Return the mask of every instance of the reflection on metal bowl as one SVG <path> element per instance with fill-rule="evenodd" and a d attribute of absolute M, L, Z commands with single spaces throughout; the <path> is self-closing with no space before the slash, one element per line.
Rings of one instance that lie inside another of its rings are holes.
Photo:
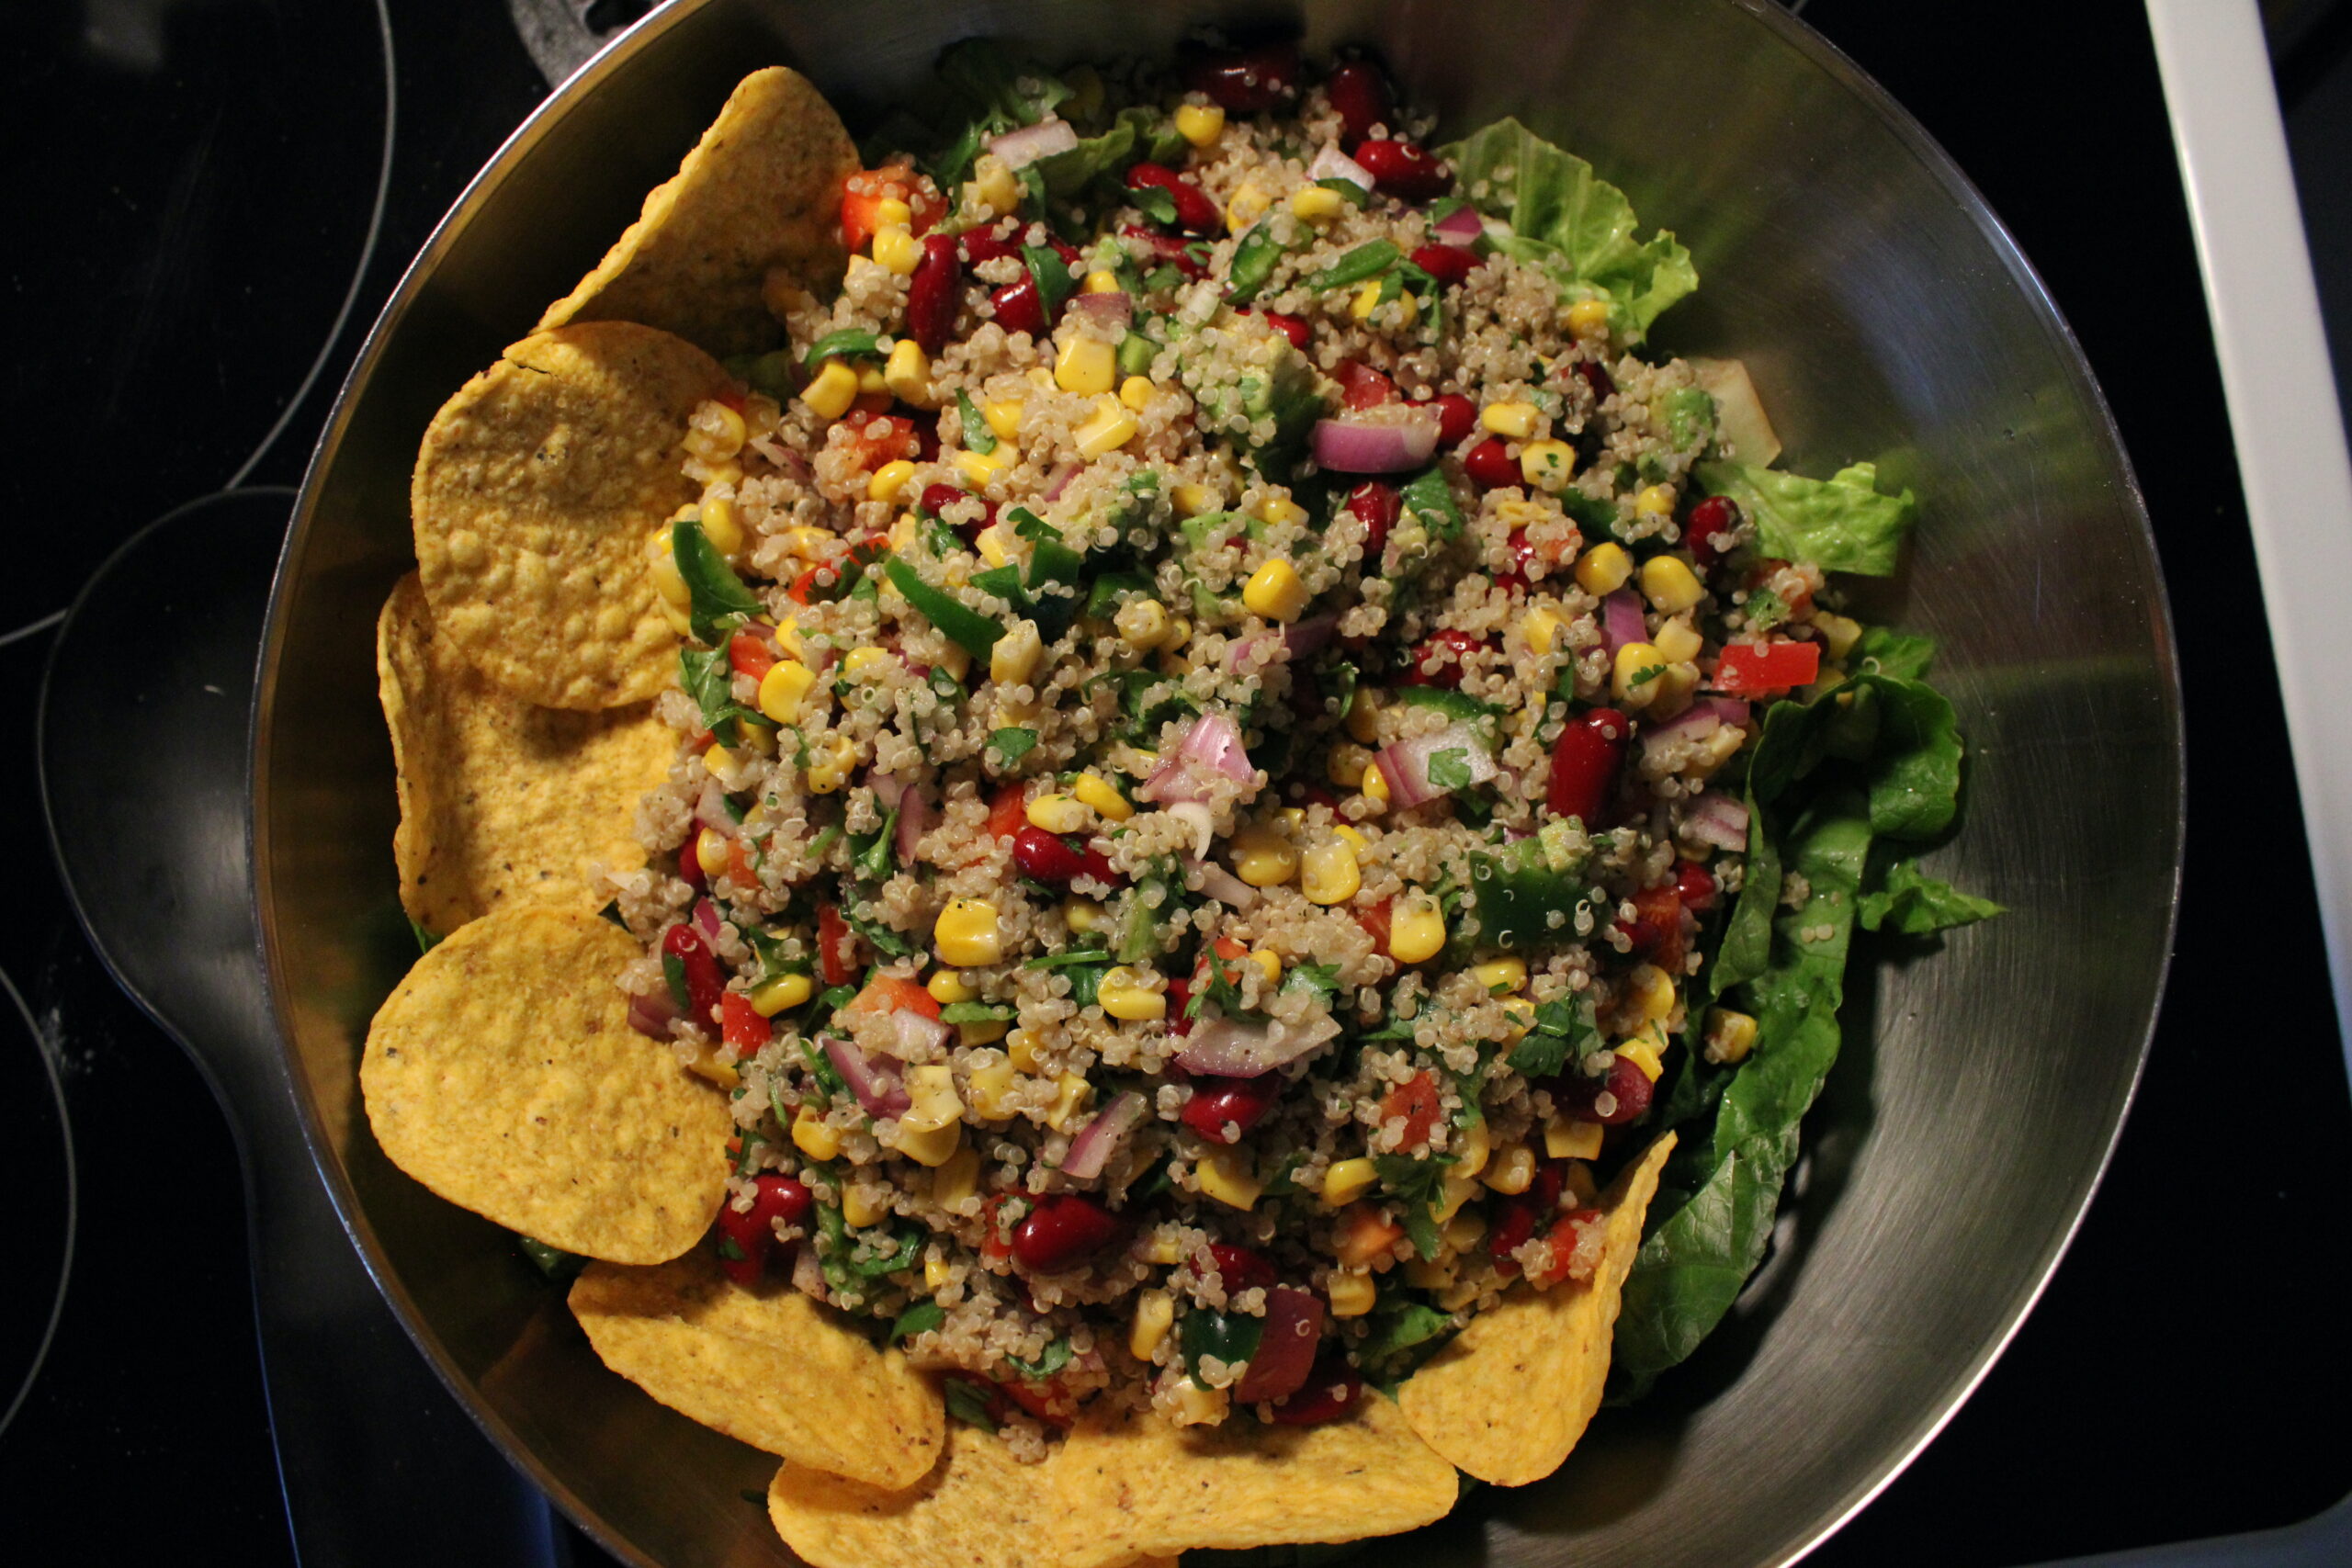
<path fill-rule="evenodd" d="M 1716 0 L 1358 4 L 1299 6 L 1308 49 L 1368 42 L 1452 133 L 1513 113 L 1621 183 L 1642 215 L 1688 243 L 1705 282 L 1656 334 L 1665 349 L 1743 356 L 1767 390 L 1792 466 L 1812 473 L 1873 457 L 1926 501 L 1914 559 L 1866 608 L 1941 641 L 1939 674 L 1972 743 L 1966 820 L 1937 867 L 2011 908 L 1921 962 L 1891 953 L 1850 984 L 1846 1054 L 1808 1125 L 1810 1149 L 1772 1258 L 1722 1332 L 1642 1404 L 1607 1414 L 1557 1476 L 1517 1492 L 1483 1491 L 1413 1546 L 1418 1561 L 1657 1568 L 1788 1562 L 1871 1496 L 1948 1417 L 2030 1306 L 2089 1198 L 2132 1091 L 2169 947 L 2181 837 L 2179 708 L 2164 597 L 2139 498 L 2094 384 L 2064 328 L 1996 220 L 1922 131 L 1845 62 L 1771 6 Z M 811 74 L 855 127 L 922 81 L 941 45 L 985 30 L 1063 60 L 1163 49 L 1201 21 L 1280 18 L 1292 7 L 1187 3 L 1143 8 L 1045 0 L 893 8 L 712 0 L 667 6 L 594 62 L 515 134 L 432 239 L 374 331 L 321 446 L 280 571 L 260 687 L 254 833 L 257 908 L 277 1015 L 321 1168 L 384 1288 L 437 1366 L 505 1450 L 615 1551 L 665 1568 L 789 1561 L 742 1490 L 764 1486 L 774 1461 L 668 1412 L 604 1369 L 502 1231 L 427 1194 L 381 1157 L 352 1092 L 368 1017 L 413 954 L 393 909 L 391 759 L 373 703 L 372 625 L 388 588 L 411 561 L 407 477 L 434 409 L 594 264 L 750 68 L 782 61 Z"/>

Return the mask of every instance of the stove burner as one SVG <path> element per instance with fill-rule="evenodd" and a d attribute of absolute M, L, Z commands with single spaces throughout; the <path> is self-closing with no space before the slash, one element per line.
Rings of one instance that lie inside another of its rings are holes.
<path fill-rule="evenodd" d="M 526 51 L 550 86 L 559 85 L 616 35 L 642 17 L 650 8 L 650 0 L 508 0 L 508 12 Z"/>

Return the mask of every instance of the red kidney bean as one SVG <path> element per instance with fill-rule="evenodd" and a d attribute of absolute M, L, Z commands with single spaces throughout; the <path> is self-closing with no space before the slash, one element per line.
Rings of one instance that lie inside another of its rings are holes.
<path fill-rule="evenodd" d="M 1439 417 L 1439 446 L 1442 449 L 1451 449 L 1457 446 L 1471 434 L 1476 426 L 1478 412 L 1476 403 L 1464 394 L 1452 393 L 1439 396 L 1420 405 L 1433 409 Z"/>
<path fill-rule="evenodd" d="M 959 241 L 962 255 L 967 262 L 975 265 L 986 261 L 1009 257 L 1019 258 L 1022 253 L 1018 229 L 1012 236 L 1000 237 L 990 229 L 977 229 L 964 232 Z"/>
<path fill-rule="evenodd" d="M 1611 1066 L 1604 1077 L 1591 1077 L 1572 1070 L 1549 1082 L 1557 1106 L 1571 1119 L 1615 1126 L 1633 1122 L 1647 1111 L 1655 1088 L 1642 1068 L 1625 1057 L 1612 1055 Z M 1615 1101 L 1605 1115 L 1597 1107 L 1600 1097 L 1605 1093 Z"/>
<path fill-rule="evenodd" d="M 1396 400 L 1395 385 L 1387 376 L 1358 360 L 1350 359 L 1342 362 L 1332 374 L 1341 386 L 1343 406 L 1351 411 L 1380 405 Z"/>
<path fill-rule="evenodd" d="M 1281 332 L 1291 343 L 1295 348 L 1304 351 L 1308 347 L 1310 333 L 1309 324 L 1303 317 L 1268 310 L 1261 313 L 1267 324 Z"/>
<path fill-rule="evenodd" d="M 1391 531 L 1401 514 L 1401 497 L 1395 486 L 1377 480 L 1366 480 L 1350 492 L 1344 506 L 1364 524 L 1367 531 L 1363 549 L 1368 569 L 1379 558 Z"/>
<path fill-rule="evenodd" d="M 1261 1121 L 1278 1100 L 1283 1080 L 1279 1074 L 1268 1073 L 1250 1079 L 1202 1075 L 1196 1082 L 1194 1091 L 1181 1113 L 1182 1122 L 1205 1138 L 1217 1143 L 1236 1143 Z M 1176 982 L 1170 981 L 1170 1014 L 1182 1010 L 1173 998 Z M 1228 1135 L 1228 1123 L 1237 1130 Z"/>
<path fill-rule="evenodd" d="M 684 969 L 689 998 L 688 1019 L 705 1029 L 711 1028 L 725 990 L 724 978 L 714 952 L 690 921 L 673 925 L 663 937 L 663 953 L 678 959 Z"/>
<path fill-rule="evenodd" d="M 1326 1348 L 1316 1359 L 1305 1385 L 1284 1401 L 1273 1406 L 1271 1418 L 1275 1424 L 1290 1426 L 1317 1425 L 1348 1416 L 1361 1398 L 1363 1386 L 1360 1374 L 1345 1361 L 1344 1353 L 1334 1347 Z"/>
<path fill-rule="evenodd" d="M 1226 1293 L 1229 1296 L 1250 1289 L 1270 1289 L 1278 1283 L 1278 1277 L 1272 1264 L 1255 1249 L 1238 1246 L 1212 1243 L 1209 1248 Z"/>
<path fill-rule="evenodd" d="M 1073 1268 L 1118 1241 L 1126 1228 L 1115 1215 L 1088 1198 L 1072 1192 L 1039 1198 L 1035 1210 L 1015 1227 L 1011 1244 L 1013 1259 L 1023 1269 L 1035 1272 L 1056 1272 Z"/>
<path fill-rule="evenodd" d="M 1417 248 L 1410 253 L 1408 261 L 1429 274 L 1442 285 L 1452 285 L 1461 282 L 1479 265 L 1480 259 L 1469 247 L 1442 243 L 1429 243 Z"/>
<path fill-rule="evenodd" d="M 809 1190 L 797 1179 L 780 1175 L 764 1175 L 753 1178 L 754 1196 L 750 1211 L 738 1213 L 730 1202 L 722 1205 L 716 1222 L 721 1235 L 720 1266 L 729 1278 L 741 1285 L 756 1284 L 765 1268 L 775 1242 L 774 1227 L 776 1221 L 797 1224 L 805 1221 L 813 1204 Z"/>
<path fill-rule="evenodd" d="M 1159 189 L 1166 191 L 1174 202 L 1176 225 L 1186 231 L 1197 235 L 1214 234 L 1222 225 L 1222 217 L 1215 202 L 1196 185 L 1165 165 L 1144 161 L 1131 166 L 1125 174 L 1125 184 L 1130 190 Z"/>
<path fill-rule="evenodd" d="M 1407 671 L 1400 678 L 1401 684 L 1459 688 L 1465 658 L 1485 645 L 1472 634 L 1453 627 L 1440 630 L 1416 647 L 1409 658 Z"/>
<path fill-rule="evenodd" d="M 1184 240 L 1140 226 L 1130 224 L 1122 227 L 1119 231 L 1122 238 L 1148 250 L 1156 262 L 1173 265 L 1187 278 L 1196 278 L 1205 275 L 1204 265 Z"/>
<path fill-rule="evenodd" d="M 1343 143 L 1351 148 L 1366 138 L 1374 127 L 1388 125 L 1392 110 L 1391 92 L 1383 72 L 1368 61 L 1347 61 L 1334 67 L 1325 85 L 1329 101 L 1341 118 Z"/>
<path fill-rule="evenodd" d="M 1366 140 L 1351 154 L 1356 163 L 1374 176 L 1377 189 L 1408 201 L 1426 201 L 1443 195 L 1453 181 L 1449 167 L 1415 142 L 1395 140 Z"/>
<path fill-rule="evenodd" d="M 1632 898 L 1637 913 L 1632 920 L 1619 919 L 1617 929 L 1628 936 L 1631 955 L 1678 974 L 1686 951 L 1685 907 L 1676 886 L 1642 889 Z"/>
<path fill-rule="evenodd" d="M 1267 1308 L 1258 1348 L 1231 1391 L 1235 1404 L 1247 1404 L 1285 1398 L 1304 1387 L 1315 1365 L 1326 1311 L 1321 1298 L 1306 1290 L 1278 1286 L 1267 1290 Z"/>
<path fill-rule="evenodd" d="M 1545 1160 L 1539 1164 L 1528 1195 L 1532 1199 L 1534 1213 L 1538 1224 L 1545 1224 L 1558 1209 L 1566 1184 L 1566 1162 L 1560 1160 Z M 1556 1083 L 1548 1086 L 1557 1090 Z"/>
<path fill-rule="evenodd" d="M 1613 379 L 1608 371 L 1597 362 L 1580 361 L 1574 366 L 1574 373 L 1587 384 L 1596 400 L 1604 400 L 1614 394 L 1616 389 Z"/>
<path fill-rule="evenodd" d="M 1049 329 L 1040 295 L 1032 277 L 1025 275 L 1013 283 L 998 288 L 991 294 L 995 321 L 1007 333 L 1026 333 L 1035 337 L 1042 337 Z"/>
<path fill-rule="evenodd" d="M 960 300 L 962 268 L 955 238 L 935 232 L 923 238 L 922 257 L 910 279 L 906 315 L 907 332 L 927 354 L 937 354 L 948 341 Z"/>
<path fill-rule="evenodd" d="M 1740 514 L 1736 504 L 1724 497 L 1707 497 L 1692 505 L 1683 527 L 1683 543 L 1701 571 L 1704 572 L 1715 563 L 1723 552 L 1712 542 L 1715 536 L 1728 533 L 1738 525 Z"/>
<path fill-rule="evenodd" d="M 1548 781 L 1547 804 L 1554 816 L 1578 818 L 1589 829 L 1598 825 L 1614 791 L 1631 728 L 1623 714 L 1610 708 L 1593 708 L 1571 720 L 1555 745 Z"/>
<path fill-rule="evenodd" d="M 1713 907 L 1719 893 L 1719 882 L 1707 868 L 1694 862 L 1684 862 L 1677 872 L 1676 893 L 1684 907 L 1693 911 L 1704 911 Z"/>
<path fill-rule="evenodd" d="M 1230 114 L 1251 114 L 1277 107 L 1295 95 L 1299 70 L 1299 53 L 1295 42 L 1284 42 L 1241 50 L 1204 50 L 1190 56 L 1182 73 L 1187 89 L 1203 93 Z"/>
<path fill-rule="evenodd" d="M 701 829 L 697 823 L 678 852 L 677 868 L 679 877 L 698 893 L 707 891 L 708 879 L 702 868 L 696 852 L 696 844 Z"/>
<path fill-rule="evenodd" d="M 1482 488 L 1492 489 L 1523 485 L 1524 480 L 1519 461 L 1509 454 L 1505 442 L 1499 436 L 1489 436 L 1470 450 L 1464 459 L 1464 465 L 1471 479 Z"/>
<path fill-rule="evenodd" d="M 1489 1255 L 1499 1271 L 1508 1275 L 1518 1273 L 1520 1266 L 1510 1255 L 1532 1236 L 1535 1226 L 1536 1206 L 1532 1198 L 1522 1195 L 1505 1199 L 1498 1207 L 1487 1240 Z"/>
<path fill-rule="evenodd" d="M 1082 875 L 1107 884 L 1116 884 L 1118 877 L 1104 854 L 1098 851 L 1075 847 L 1062 837 L 1026 823 L 1013 834 L 1013 856 L 1016 868 L 1024 876 L 1058 886 Z"/>

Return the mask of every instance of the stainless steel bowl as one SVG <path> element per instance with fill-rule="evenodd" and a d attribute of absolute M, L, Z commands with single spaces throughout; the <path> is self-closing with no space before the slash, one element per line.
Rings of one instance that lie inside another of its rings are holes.
<path fill-rule="evenodd" d="M 1558 1476 L 1521 1492 L 1485 1491 L 1408 1547 L 1417 1561 L 1658 1567 L 1789 1562 L 1864 1503 L 1948 1418 L 2035 1301 L 2094 1189 L 2133 1089 L 2169 950 L 2182 833 L 2179 704 L 2165 600 L 2140 498 L 2091 375 L 2037 280 L 1981 200 L 1921 130 L 1848 62 L 1765 0 L 1468 0 L 1136 6 L 1035 0 L 884 7 L 764 0 L 683 0 L 650 17 L 551 99 L 489 164 L 427 244 L 372 333 L 319 448 L 279 572 L 260 684 L 254 821 L 255 897 L 276 1013 L 321 1171 L 379 1280 L 435 1365 L 507 1452 L 615 1551 L 665 1568 L 789 1561 L 741 1490 L 763 1486 L 774 1461 L 669 1413 L 607 1371 L 500 1230 L 433 1197 L 386 1163 L 359 1110 L 355 1071 L 369 1015 L 413 955 L 393 902 L 391 760 L 371 693 L 374 614 L 411 557 L 406 484 L 420 434 L 436 406 L 593 264 L 749 68 L 781 60 L 814 76 L 855 124 L 918 89 L 938 48 L 974 32 L 1015 38 L 1052 60 L 1167 49 L 1191 25 L 1296 14 L 1311 49 L 1366 41 L 1453 131 L 1510 113 L 1591 160 L 1693 250 L 1704 286 L 1663 322 L 1664 347 L 1742 355 L 1755 369 L 1797 466 L 1812 472 L 1873 457 L 1927 498 L 1915 558 L 1871 609 L 1941 639 L 1940 673 L 1972 742 L 1966 824 L 1938 868 L 2011 908 L 1928 958 L 1881 964 L 1853 984 L 1845 1055 L 1808 1129 L 1810 1152 L 1773 1258 L 1715 1340 L 1642 1405 L 1605 1415 Z"/>

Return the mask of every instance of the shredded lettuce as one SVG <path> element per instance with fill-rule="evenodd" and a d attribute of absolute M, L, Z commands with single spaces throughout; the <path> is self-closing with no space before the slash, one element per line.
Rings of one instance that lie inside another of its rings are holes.
<path fill-rule="evenodd" d="M 1826 570 L 1874 576 L 1893 575 L 1897 567 L 1901 546 L 1917 517 L 1916 499 L 1908 488 L 1893 496 L 1881 492 L 1874 463 L 1857 463 L 1823 480 L 1747 465 L 1719 461 L 1698 464 L 1696 475 L 1705 491 L 1735 501 L 1756 525 L 1759 545 L 1769 556 L 1814 561 Z"/>
<path fill-rule="evenodd" d="M 1439 151 L 1454 164 L 1462 187 L 1483 214 L 1508 221 L 1511 232 L 1492 239 L 1493 247 L 1544 272 L 1571 298 L 1601 297 L 1610 301 L 1612 329 L 1627 341 L 1639 342 L 1660 313 L 1697 288 L 1698 276 L 1687 250 L 1665 231 L 1637 242 L 1635 215 L 1623 192 L 1598 177 L 1590 164 L 1536 136 L 1514 118 L 1506 118 Z"/>

